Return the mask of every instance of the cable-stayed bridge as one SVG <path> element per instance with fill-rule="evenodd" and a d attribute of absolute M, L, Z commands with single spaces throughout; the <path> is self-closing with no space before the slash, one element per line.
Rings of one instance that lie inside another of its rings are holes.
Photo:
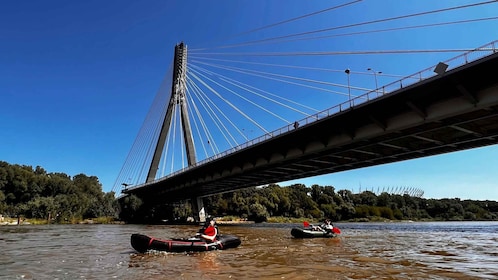
<path fill-rule="evenodd" d="M 321 112 L 269 133 L 171 174 L 124 190 L 125 194 L 135 194 L 147 200 L 156 202 L 187 199 L 193 196 L 202 196 L 249 187 L 398 161 L 496 144 L 498 140 L 498 56 L 495 49 L 493 54 L 412 84 L 403 85 L 418 75 L 405 78 L 394 84 L 388 85 Z M 399 89 L 392 91 L 386 90 L 399 85 Z"/>
<path fill-rule="evenodd" d="M 461 56 L 434 62 L 433 66 L 409 75 L 389 75 L 365 65 L 363 72 L 347 68 L 335 70 L 321 66 L 320 62 L 303 66 L 300 57 L 319 56 L 348 55 L 343 53 L 285 52 L 214 52 L 201 49 L 189 49 L 182 43 L 176 46 L 173 64 L 156 98 L 115 186 L 124 185 L 123 194 L 134 194 L 150 205 L 196 198 L 237 189 L 302 178 L 496 144 L 498 129 L 498 83 L 496 75 L 498 69 L 497 41 L 464 52 Z M 292 57 L 295 64 L 269 63 L 247 57 L 281 56 Z M 265 87 L 271 83 L 278 84 L 269 90 Z M 231 59 L 241 55 L 245 60 Z M 272 71 L 273 68 L 285 69 L 280 72 Z M 299 75 L 294 74 L 296 69 L 302 70 Z M 336 74 L 339 78 L 328 79 Z M 459 50 L 445 50 L 452 53 Z"/>

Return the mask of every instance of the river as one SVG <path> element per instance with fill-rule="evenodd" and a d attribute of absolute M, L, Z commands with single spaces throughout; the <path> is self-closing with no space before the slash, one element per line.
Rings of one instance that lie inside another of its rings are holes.
<path fill-rule="evenodd" d="M 131 233 L 141 233 L 160 238 L 191 236 L 199 228 L 194 226 L 146 225 L 38 225 L 0 226 L 0 279 L 498 279 L 498 222 L 397 222 L 393 223 L 336 223 L 343 233 L 337 238 L 295 239 L 290 236 L 290 229 L 297 224 L 219 225 L 220 232 L 239 236 L 243 242 L 238 248 L 198 253 L 171 253 L 157 252 L 137 254 L 130 245 Z"/>

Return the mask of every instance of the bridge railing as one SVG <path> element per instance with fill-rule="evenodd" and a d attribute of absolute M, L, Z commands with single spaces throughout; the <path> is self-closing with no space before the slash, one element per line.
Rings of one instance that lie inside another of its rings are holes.
<path fill-rule="evenodd" d="M 466 64 L 492 54 L 498 52 L 498 40 L 477 48 L 464 53 L 461 55 L 452 58 L 441 62 L 448 66 L 445 71 L 451 70 Z M 434 70 L 437 65 L 435 65 L 426 69 L 425 69 L 394 82 L 386 85 L 380 88 L 380 93 L 381 91 L 383 95 L 417 83 L 437 75 L 437 74 Z"/>
<path fill-rule="evenodd" d="M 353 108 L 358 105 L 407 87 L 437 75 L 434 71 L 436 64 L 399 80 L 370 91 L 362 95 L 357 96 L 347 101 L 320 112 L 297 121 L 294 123 L 280 128 L 253 139 L 247 142 L 200 161 L 193 165 L 176 171 L 166 176 L 151 182 L 131 188 L 131 189 L 155 183 L 173 176 L 187 170 L 226 156 L 233 153 L 270 139 L 276 136 L 284 134 L 294 130 L 298 128 Z M 442 62 L 448 66 L 446 71 L 450 70 L 498 52 L 498 40 L 492 42 Z"/>

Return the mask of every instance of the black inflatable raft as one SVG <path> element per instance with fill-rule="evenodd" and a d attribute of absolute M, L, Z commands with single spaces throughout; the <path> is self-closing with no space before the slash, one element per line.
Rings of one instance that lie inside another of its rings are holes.
<path fill-rule="evenodd" d="M 335 237 L 338 236 L 334 233 L 327 233 L 320 230 L 315 230 L 303 228 L 292 228 L 291 233 L 292 236 L 296 238 L 318 238 L 316 237 L 327 238 Z"/>
<path fill-rule="evenodd" d="M 233 235 L 219 235 L 214 242 L 207 242 L 198 238 L 174 239 L 164 240 L 158 239 L 141 234 L 132 234 L 131 239 L 131 244 L 134 249 L 140 253 L 144 253 L 149 250 L 165 251 L 172 252 L 182 252 L 201 251 L 220 250 L 237 247 L 241 244 L 241 240 L 237 237 Z"/>

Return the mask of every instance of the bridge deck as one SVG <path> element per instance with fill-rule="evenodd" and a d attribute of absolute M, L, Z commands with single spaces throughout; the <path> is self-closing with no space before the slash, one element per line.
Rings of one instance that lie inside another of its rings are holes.
<path fill-rule="evenodd" d="M 371 166 L 497 144 L 498 140 L 498 60 L 498 52 L 489 56 L 383 96 L 334 115 L 293 130 L 204 164 L 191 168 L 184 172 L 147 184 L 124 190 L 124 194 L 134 194 L 151 203 L 180 200 L 250 187 Z"/>

